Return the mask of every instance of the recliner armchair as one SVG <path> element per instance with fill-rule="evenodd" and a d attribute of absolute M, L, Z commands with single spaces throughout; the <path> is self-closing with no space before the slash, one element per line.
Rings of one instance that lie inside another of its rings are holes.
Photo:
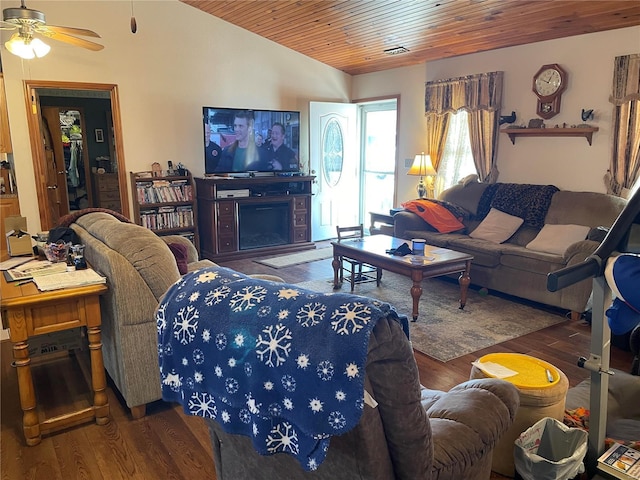
<path fill-rule="evenodd" d="M 466 480 L 490 479 L 492 450 L 502 435 L 512 425 L 519 403 L 519 393 L 511 383 L 496 379 L 482 379 L 466 381 L 447 392 L 428 390 L 421 386 L 411 345 L 397 320 L 382 318 L 375 326 L 369 339 L 366 367 L 365 388 L 377 403 L 376 407 L 365 406 L 362 416 L 356 427 L 343 435 L 332 438 L 326 459 L 315 472 L 305 472 L 295 458 L 282 452 L 268 457 L 256 453 L 248 437 L 226 433 L 215 421 L 208 419 L 213 448 L 217 479 L 271 479 L 275 478 L 345 480 L 349 479 Z"/>

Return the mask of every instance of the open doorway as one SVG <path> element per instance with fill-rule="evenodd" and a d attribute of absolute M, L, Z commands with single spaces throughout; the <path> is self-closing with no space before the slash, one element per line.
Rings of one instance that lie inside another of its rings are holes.
<path fill-rule="evenodd" d="M 126 171 L 123 152 L 119 104 L 116 85 L 61 82 L 25 81 L 29 132 L 35 172 L 36 184 L 41 226 L 44 231 L 56 226 L 61 216 L 81 208 L 92 207 L 106 208 L 117 211 L 129 217 L 129 206 Z M 72 125 L 65 126 L 73 119 Z"/>

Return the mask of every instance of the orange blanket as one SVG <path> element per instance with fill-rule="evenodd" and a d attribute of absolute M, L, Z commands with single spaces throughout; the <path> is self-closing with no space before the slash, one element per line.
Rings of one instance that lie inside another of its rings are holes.
<path fill-rule="evenodd" d="M 448 209 L 437 203 L 426 199 L 419 199 L 403 203 L 402 206 L 407 210 L 416 214 L 441 233 L 449 233 L 464 229 L 466 227 L 461 223 L 460 219 L 455 217 Z"/>

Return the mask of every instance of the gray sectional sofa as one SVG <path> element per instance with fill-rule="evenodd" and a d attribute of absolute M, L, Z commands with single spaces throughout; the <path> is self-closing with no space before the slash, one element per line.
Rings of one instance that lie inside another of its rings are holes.
<path fill-rule="evenodd" d="M 572 311 L 573 319 L 586 310 L 592 287 L 592 280 L 586 280 L 555 292 L 547 291 L 547 275 L 564 267 L 579 263 L 595 251 L 606 230 L 597 227 L 610 227 L 626 204 L 625 199 L 601 193 L 563 191 L 551 186 L 521 186 L 514 184 L 490 184 L 473 181 L 466 181 L 452 187 L 441 194 L 438 200 L 455 211 L 463 213 L 464 230 L 452 233 L 439 233 L 417 214 L 405 210 L 394 215 L 394 236 L 407 239 L 424 238 L 430 244 L 468 253 L 474 256 L 471 272 L 472 284 L 530 300 Z M 538 234 L 544 224 L 563 225 L 582 225 L 590 228 L 586 238 L 569 245 L 562 254 L 537 251 L 526 247 Z M 469 236 L 482 222 L 490 208 L 494 208 L 512 210 L 512 214 L 522 216 L 526 220 L 515 233 L 502 244 Z M 542 194 L 530 196 L 519 194 L 532 191 Z"/>

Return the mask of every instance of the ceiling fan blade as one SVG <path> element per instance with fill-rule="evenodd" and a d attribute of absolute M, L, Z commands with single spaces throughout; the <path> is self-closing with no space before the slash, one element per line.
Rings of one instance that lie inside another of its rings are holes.
<path fill-rule="evenodd" d="M 82 47 L 93 51 L 97 51 L 102 50 L 104 46 L 94 42 L 68 35 L 64 33 L 60 33 L 52 31 L 46 32 L 38 32 L 49 38 L 70 44 L 76 46 Z"/>
<path fill-rule="evenodd" d="M 70 27 L 59 26 L 49 25 L 44 26 L 35 28 L 41 33 L 44 33 L 44 29 L 51 31 L 55 33 L 60 33 L 64 34 L 85 36 L 97 38 L 101 38 L 100 35 L 93 31 L 86 29 Z"/>

